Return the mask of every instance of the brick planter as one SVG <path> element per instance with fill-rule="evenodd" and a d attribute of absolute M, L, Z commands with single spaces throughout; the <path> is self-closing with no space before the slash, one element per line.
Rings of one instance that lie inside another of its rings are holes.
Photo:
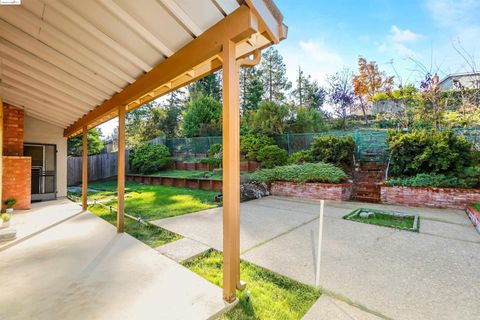
<path fill-rule="evenodd" d="M 183 178 L 163 177 L 144 175 L 126 175 L 126 180 L 149 185 L 159 185 L 175 187 L 188 188 L 205 190 L 216 191 L 222 191 L 222 181 L 217 180 L 205 179 Z"/>
<path fill-rule="evenodd" d="M 167 170 L 188 170 L 207 171 L 211 171 L 215 169 L 214 167 L 208 164 L 199 162 L 192 163 L 179 161 L 175 161 L 172 165 L 168 166 Z M 248 172 L 255 171 L 259 168 L 259 164 L 255 161 L 241 161 L 240 164 L 240 170 L 243 172 Z"/>
<path fill-rule="evenodd" d="M 392 186 L 381 185 L 381 202 L 386 204 L 399 205 L 418 207 L 446 208 L 459 209 L 464 209 L 473 202 L 480 202 L 480 190 L 474 189 L 444 188 L 418 187 Z"/>
<path fill-rule="evenodd" d="M 317 183 L 297 183 L 280 181 L 276 181 L 271 184 L 271 194 L 275 196 L 281 196 L 315 200 L 330 200 L 343 201 L 351 199 L 352 189 L 352 184 L 350 183 L 337 184 Z"/>
<path fill-rule="evenodd" d="M 471 206 L 467 206 L 466 211 L 467 214 L 470 219 L 478 232 L 480 233 L 480 213 L 475 207 Z"/>

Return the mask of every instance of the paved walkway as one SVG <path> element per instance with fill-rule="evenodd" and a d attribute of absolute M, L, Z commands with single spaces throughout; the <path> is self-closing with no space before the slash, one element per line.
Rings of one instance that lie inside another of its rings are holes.
<path fill-rule="evenodd" d="M 0 319 L 157 319 L 208 319 L 225 308 L 221 289 L 173 261 L 126 234 L 117 234 L 115 227 L 90 213 L 84 212 L 0 252 Z M 57 210 L 64 212 L 68 209 L 78 212 L 79 207 L 73 203 L 49 202 L 45 207 L 51 212 Z"/>
<path fill-rule="evenodd" d="M 321 273 L 321 286 L 336 295 L 392 319 L 477 319 L 480 312 L 478 300 L 480 289 L 476 282 L 480 273 L 480 238 L 463 211 L 389 206 L 350 202 L 336 202 L 328 201 L 326 205 Z M 284 198 L 268 197 L 241 204 L 241 242 L 242 258 L 312 286 L 315 282 L 315 270 L 319 205 L 314 202 L 288 200 Z M 192 214 L 156 221 L 155 224 L 214 248 L 222 250 L 221 207 Z M 365 224 L 341 219 L 343 215 L 358 207 L 386 209 L 418 214 L 422 217 L 418 233 Z"/>

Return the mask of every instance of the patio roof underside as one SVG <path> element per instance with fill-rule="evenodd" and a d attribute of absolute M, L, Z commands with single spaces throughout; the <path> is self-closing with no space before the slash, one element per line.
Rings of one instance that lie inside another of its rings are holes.
<path fill-rule="evenodd" d="M 286 28 L 282 23 L 282 17 L 271 0 L 144 0 L 140 1 L 120 0 L 67 0 L 63 1 L 23 0 L 21 6 L 0 6 L 0 97 L 4 102 L 23 107 L 28 115 L 65 128 L 65 136 L 76 135 L 85 125 L 90 128 L 117 116 L 118 106 L 125 105 L 128 111 L 217 70 L 221 68 L 222 39 L 226 37 L 237 37 L 237 57 L 247 56 L 255 50 L 277 42 L 286 35 Z"/>

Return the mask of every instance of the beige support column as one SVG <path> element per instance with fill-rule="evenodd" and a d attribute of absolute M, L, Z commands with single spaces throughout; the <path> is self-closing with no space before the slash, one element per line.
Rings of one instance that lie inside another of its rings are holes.
<path fill-rule="evenodd" d="M 224 266 L 223 275 L 223 291 L 224 299 L 229 302 L 235 300 L 236 296 L 236 289 L 240 279 L 239 265 L 240 263 L 240 121 L 239 98 L 239 79 L 238 70 L 236 64 L 235 43 L 229 40 L 223 47 L 222 59 L 223 61 L 223 131 L 222 135 L 223 149 L 223 255 Z"/>
<path fill-rule="evenodd" d="M 0 98 L 0 201 L 2 201 L 3 197 L 3 102 Z M 3 203 L 0 203 L 0 210 L 3 206 Z"/>
<path fill-rule="evenodd" d="M 87 204 L 88 184 L 88 142 L 87 135 L 88 131 L 87 126 L 83 126 L 82 137 L 82 208 L 83 210 L 87 210 Z"/>
<path fill-rule="evenodd" d="M 117 233 L 124 233 L 124 200 L 125 178 L 125 110 L 125 106 L 119 106 L 118 111 L 119 122 L 118 131 L 118 145 L 117 168 Z"/>

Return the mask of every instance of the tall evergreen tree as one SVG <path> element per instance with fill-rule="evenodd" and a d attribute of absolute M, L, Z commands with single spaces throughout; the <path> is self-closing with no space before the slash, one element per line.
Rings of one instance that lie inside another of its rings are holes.
<path fill-rule="evenodd" d="M 214 73 L 196 81 L 190 85 L 189 84 L 188 90 L 190 99 L 194 99 L 196 97 L 200 94 L 204 96 L 209 96 L 220 102 L 222 101 L 222 79 L 221 72 L 219 71 Z"/>
<path fill-rule="evenodd" d="M 263 94 L 264 90 L 259 71 L 256 67 L 242 67 L 240 70 L 240 97 L 241 109 L 243 113 L 250 111 L 254 111 L 258 109 L 258 106 L 262 99 Z"/>
<path fill-rule="evenodd" d="M 305 75 L 299 66 L 297 75 L 295 88 L 292 92 L 293 103 L 295 107 L 303 106 L 315 109 L 320 111 L 325 101 L 327 93 L 325 89 L 319 86 L 315 80 L 312 80 L 310 75 Z"/>
<path fill-rule="evenodd" d="M 285 98 L 285 92 L 291 88 L 291 84 L 286 75 L 286 67 L 283 58 L 275 48 L 271 47 L 262 53 L 262 60 L 259 67 L 261 77 L 264 87 L 264 99 L 276 103 L 284 102 Z"/>

